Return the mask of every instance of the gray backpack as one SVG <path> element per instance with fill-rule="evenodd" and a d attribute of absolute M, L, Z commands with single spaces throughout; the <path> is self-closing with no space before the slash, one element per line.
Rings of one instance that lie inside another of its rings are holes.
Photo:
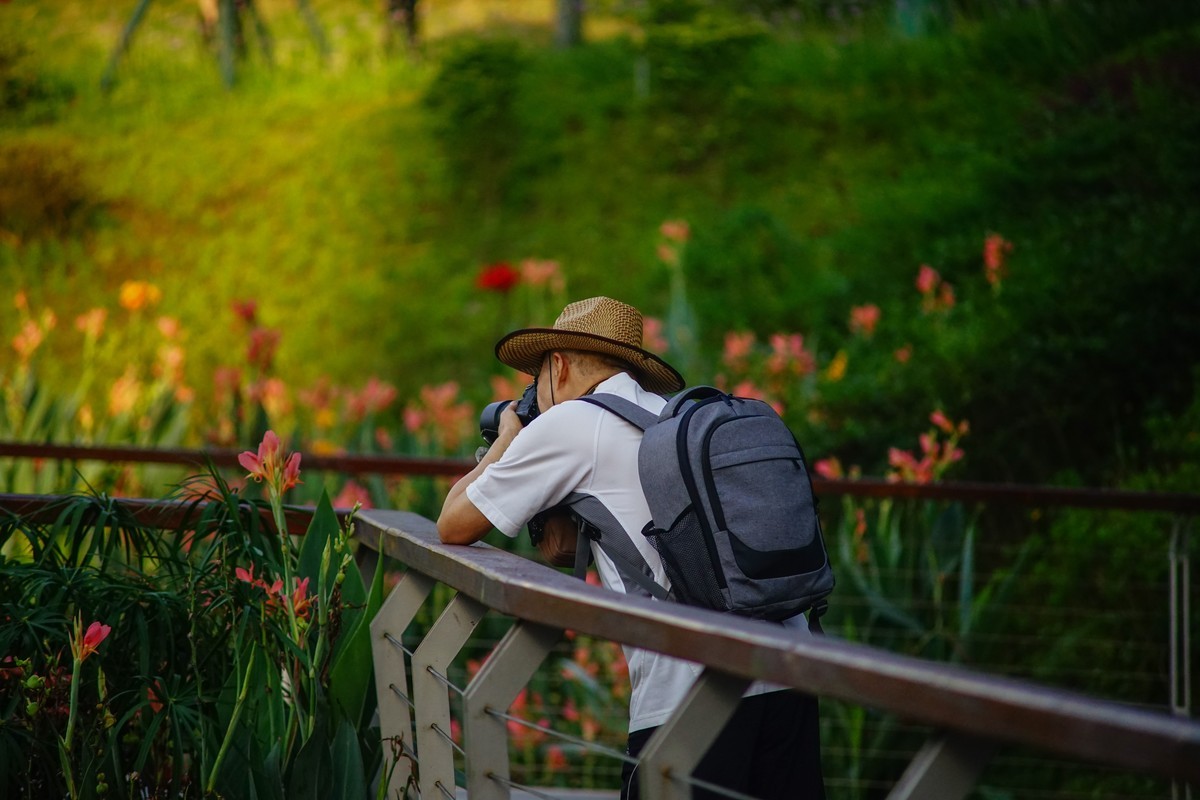
<path fill-rule="evenodd" d="M 609 410 L 645 432 L 639 451 L 639 478 L 653 518 L 642 531 L 658 551 L 672 587 L 670 597 L 683 603 L 777 622 L 808 611 L 810 627 L 817 631 L 835 581 L 823 538 L 807 464 L 798 442 L 776 412 L 763 401 L 731 396 L 712 387 L 698 385 L 679 394 L 657 415 L 621 397 L 607 394 L 588 395 L 579 399 Z M 650 569 L 619 524 L 596 499 L 575 493 L 565 502 L 581 521 L 580 531 L 597 542 L 616 564 L 626 580 L 663 599 L 668 593 L 649 579 Z M 577 573 L 586 568 L 586 547 L 578 547 Z"/>

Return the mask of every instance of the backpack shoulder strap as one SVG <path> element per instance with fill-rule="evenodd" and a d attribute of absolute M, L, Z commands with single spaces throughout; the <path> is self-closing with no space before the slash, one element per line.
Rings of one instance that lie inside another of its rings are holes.
<path fill-rule="evenodd" d="M 631 401 L 617 395 L 606 393 L 599 393 L 591 395 L 584 395 L 577 399 L 605 409 L 615 414 L 631 424 L 644 431 L 658 422 L 659 416 Z"/>
<path fill-rule="evenodd" d="M 580 538 L 576 546 L 575 576 L 582 579 L 585 574 L 588 562 L 587 556 L 581 554 L 585 544 L 584 539 L 596 541 L 604 553 L 614 562 L 622 576 L 627 592 L 636 593 L 638 588 L 656 599 L 663 600 L 668 598 L 669 592 L 654 580 L 652 570 L 627 533 L 610 511 L 595 497 L 580 493 L 571 493 L 563 502 L 580 518 Z"/>

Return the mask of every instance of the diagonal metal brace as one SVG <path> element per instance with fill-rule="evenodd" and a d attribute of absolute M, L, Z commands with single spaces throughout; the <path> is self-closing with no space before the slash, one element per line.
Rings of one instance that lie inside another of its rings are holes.
<path fill-rule="evenodd" d="M 959 733 L 946 733 L 929 738 L 924 744 L 889 795 L 887 800 L 958 800 L 967 796 L 975 786 L 981 773 L 998 749 L 995 741 Z"/>

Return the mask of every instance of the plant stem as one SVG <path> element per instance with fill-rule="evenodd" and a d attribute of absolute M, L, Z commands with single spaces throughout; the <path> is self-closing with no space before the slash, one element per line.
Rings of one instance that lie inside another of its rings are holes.
<path fill-rule="evenodd" d="M 220 767 L 232 742 L 233 735 L 245 704 L 249 689 L 252 675 L 256 650 L 251 649 L 241 688 L 226 732 L 220 748 L 212 767 L 207 784 L 206 793 L 213 793 L 216 780 Z"/>

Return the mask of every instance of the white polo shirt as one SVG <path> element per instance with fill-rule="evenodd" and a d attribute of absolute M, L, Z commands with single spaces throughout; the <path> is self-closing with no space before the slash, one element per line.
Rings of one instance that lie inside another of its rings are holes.
<path fill-rule="evenodd" d="M 642 432 L 613 413 L 585 402 L 569 402 L 556 405 L 533 420 L 513 441 L 500 460 L 489 466 L 465 492 L 472 503 L 501 532 L 514 539 L 528 520 L 541 511 L 556 505 L 573 492 L 587 493 L 602 502 L 624 528 L 653 571 L 655 581 L 666 588 L 670 585 L 657 552 L 640 532 L 651 516 L 639 483 L 637 459 Z M 631 683 L 629 731 L 658 726 L 667 720 L 701 671 L 702 665 L 631 647 L 624 647 Z M 667 402 L 660 396 L 643 390 L 627 373 L 618 373 L 599 384 L 594 392 L 615 394 L 658 414 Z M 625 592 L 623 579 L 611 559 L 593 541 L 592 552 L 602 584 L 612 591 Z M 747 695 L 775 688 L 756 684 Z M 793 628 L 802 616 L 784 623 Z"/>

